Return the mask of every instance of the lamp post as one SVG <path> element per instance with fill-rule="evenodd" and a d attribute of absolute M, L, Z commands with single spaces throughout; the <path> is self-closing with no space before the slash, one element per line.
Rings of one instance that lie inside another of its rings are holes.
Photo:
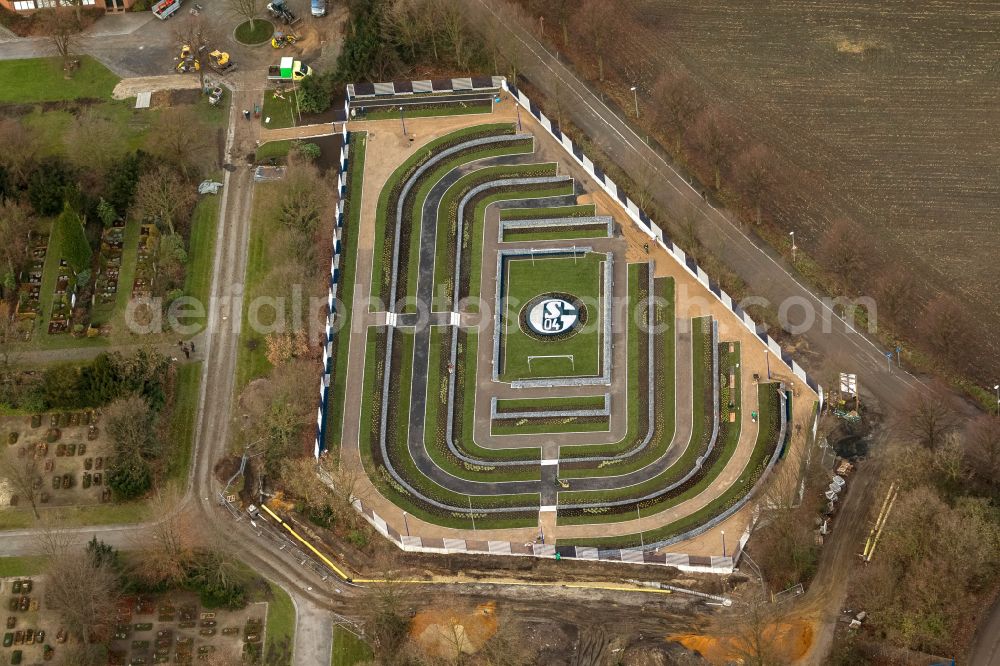
<path fill-rule="evenodd" d="M 399 106 L 399 109 L 403 135 L 407 137 L 407 133 L 405 125 L 404 110 L 404 106 Z"/>
<path fill-rule="evenodd" d="M 520 113 L 520 104 L 515 101 L 515 107 L 517 115 L 518 132 L 522 131 L 522 125 Z"/>
<path fill-rule="evenodd" d="M 406 511 L 403 511 L 403 517 L 406 534 L 407 537 L 411 536 L 409 530 L 408 526 L 407 515 L 408 515 Z"/>
<path fill-rule="evenodd" d="M 639 109 L 637 95 L 637 86 L 633 86 L 629 89 L 634 93 L 635 112 L 637 120 L 639 117 Z"/>
<path fill-rule="evenodd" d="M 725 534 L 724 530 L 720 530 L 722 541 L 723 557 L 726 557 L 727 553 L 726 554 L 726 549 Z"/>
<path fill-rule="evenodd" d="M 994 388 L 997 392 L 997 413 L 999 417 L 1000 415 L 1000 384 L 998 384 L 994 386 Z"/>
<path fill-rule="evenodd" d="M 540 14 L 539 18 L 540 32 L 540 36 L 544 37 L 544 16 Z"/>
<path fill-rule="evenodd" d="M 475 517 L 472 508 L 471 500 L 471 496 L 467 496 L 470 514 L 471 519 L 474 532 L 476 531 L 475 521 Z"/>
<path fill-rule="evenodd" d="M 795 243 L 795 231 L 791 231 L 789 234 L 791 238 L 791 246 L 792 260 L 794 264 L 796 257 L 796 253 L 797 247 Z"/>
<path fill-rule="evenodd" d="M 766 347 L 765 350 L 766 369 L 767 375 L 767 379 L 770 380 L 771 378 L 769 360 L 769 348 Z"/>

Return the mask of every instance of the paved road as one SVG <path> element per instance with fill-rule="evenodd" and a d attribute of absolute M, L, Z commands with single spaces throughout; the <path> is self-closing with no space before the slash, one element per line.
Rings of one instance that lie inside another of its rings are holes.
<path fill-rule="evenodd" d="M 969 655 L 968 663 L 973 666 L 1000 666 L 1000 602 L 999 600 L 980 624 Z"/>

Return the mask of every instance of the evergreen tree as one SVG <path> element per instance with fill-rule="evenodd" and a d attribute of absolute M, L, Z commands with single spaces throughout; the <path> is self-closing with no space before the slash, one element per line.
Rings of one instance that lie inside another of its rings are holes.
<path fill-rule="evenodd" d="M 76 275 L 89 268 L 92 255 L 92 250 L 88 241 L 81 219 L 74 209 L 66 202 L 56 222 L 56 227 L 62 255 Z"/>

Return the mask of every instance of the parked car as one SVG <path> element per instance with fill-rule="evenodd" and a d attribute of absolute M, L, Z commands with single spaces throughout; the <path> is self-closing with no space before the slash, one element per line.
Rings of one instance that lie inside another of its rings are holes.
<path fill-rule="evenodd" d="M 326 0 L 311 0 L 311 15 L 314 17 L 320 17 L 325 16 L 327 11 L 326 6 Z"/>

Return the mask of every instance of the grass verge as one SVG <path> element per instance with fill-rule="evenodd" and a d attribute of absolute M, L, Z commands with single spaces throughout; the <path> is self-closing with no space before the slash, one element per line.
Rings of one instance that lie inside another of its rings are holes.
<path fill-rule="evenodd" d="M 177 372 L 174 402 L 167 431 L 168 460 L 166 478 L 173 480 L 183 480 L 190 466 L 195 434 L 194 429 L 200 393 L 202 370 L 202 361 L 179 366 Z"/>
<path fill-rule="evenodd" d="M 355 666 L 370 663 L 373 659 L 374 654 L 370 646 L 363 640 L 341 626 L 335 625 L 333 632 L 333 647 L 331 661 L 331 666 Z"/>
<path fill-rule="evenodd" d="M 69 79 L 64 74 L 61 58 L 35 58 L 0 61 L 0 103 L 25 103 L 59 101 L 78 99 L 109 99 L 115 86 L 120 79 L 100 63 L 89 56 L 79 56 L 80 66 Z"/>

